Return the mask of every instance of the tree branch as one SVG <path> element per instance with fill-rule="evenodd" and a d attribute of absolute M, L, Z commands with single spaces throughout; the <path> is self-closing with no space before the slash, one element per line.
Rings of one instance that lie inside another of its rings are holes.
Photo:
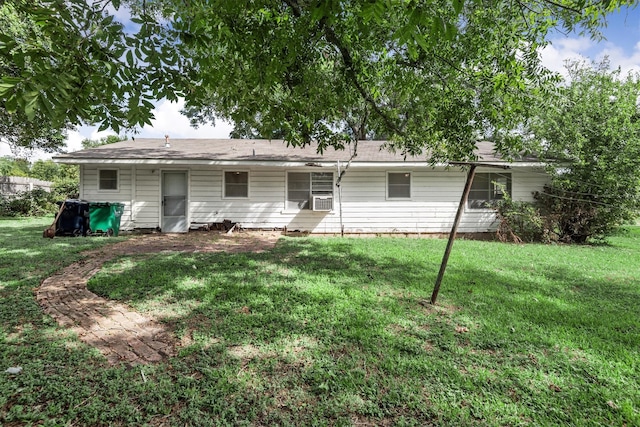
<path fill-rule="evenodd" d="M 582 10 L 570 7 L 554 1 L 552 0 L 543 0 L 542 3 L 546 3 L 566 11 L 572 12 L 579 15 L 582 13 Z"/>
<path fill-rule="evenodd" d="M 350 51 L 341 41 L 333 29 L 327 23 L 326 16 L 317 21 L 325 36 L 326 40 L 337 48 L 342 58 L 347 76 L 363 99 L 369 104 L 377 115 L 381 117 L 387 127 L 400 135 L 404 133 L 397 125 L 382 109 L 360 83 L 355 68 L 355 64 Z M 299 18 L 302 14 L 301 8 L 296 0 L 285 0 L 285 3 L 290 6 L 293 11 L 295 16 Z"/>
<path fill-rule="evenodd" d="M 319 23 L 323 28 L 328 41 L 334 45 L 339 50 L 344 62 L 347 75 L 364 100 L 370 105 L 375 113 L 380 116 L 388 128 L 399 134 L 403 134 L 403 132 L 397 125 L 380 107 L 371 96 L 367 93 L 358 80 L 357 74 L 355 70 L 355 65 L 352 57 L 347 47 L 342 44 L 334 30 L 326 24 L 325 20 L 323 18 Z"/>
<path fill-rule="evenodd" d="M 345 167 L 340 173 L 336 181 L 336 187 L 340 187 L 342 179 L 345 174 L 349 168 L 351 164 L 353 159 L 357 156 L 357 152 L 358 140 L 357 135 L 354 142 L 354 149 L 353 153 L 348 161 L 347 165 Z"/>

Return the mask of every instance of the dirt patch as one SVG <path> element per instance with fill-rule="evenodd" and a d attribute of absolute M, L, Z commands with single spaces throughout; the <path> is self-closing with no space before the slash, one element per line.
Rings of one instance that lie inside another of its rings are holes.
<path fill-rule="evenodd" d="M 126 306 L 98 296 L 87 289 L 87 281 L 100 270 L 105 262 L 119 256 L 172 252 L 202 253 L 209 252 L 263 252 L 272 248 L 281 234 L 276 232 L 245 232 L 233 234 L 214 232 L 192 232 L 187 234 L 158 234 L 137 236 L 96 250 L 84 252 L 84 258 L 43 281 L 35 293 L 37 301 L 59 324 L 76 332 L 81 340 L 95 347 L 103 353 L 110 364 L 125 363 L 132 365 L 154 363 L 176 354 L 177 341 L 173 333 L 162 323 L 148 316 L 143 316 Z"/>
<path fill-rule="evenodd" d="M 84 253 L 88 256 L 109 254 L 122 255 L 128 255 L 164 252 L 187 252 L 200 253 L 225 251 L 226 252 L 261 252 L 271 249 L 281 234 L 280 232 L 244 232 L 229 234 L 212 231 L 194 231 L 182 234 L 164 233 L 139 235 L 107 247 Z"/>

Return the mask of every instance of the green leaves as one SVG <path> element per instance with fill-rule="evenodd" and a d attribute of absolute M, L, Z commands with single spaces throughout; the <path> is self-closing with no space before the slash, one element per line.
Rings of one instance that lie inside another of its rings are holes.
<path fill-rule="evenodd" d="M 574 62 L 567 65 L 571 80 L 553 97 L 547 97 L 540 101 L 539 117 L 532 124 L 532 131 L 540 140 L 548 157 L 562 160 L 567 164 L 561 171 L 551 170 L 554 177 L 551 187 L 539 199 L 558 219 L 562 239 L 581 242 L 607 236 L 619 225 L 635 218 L 640 210 L 640 131 L 639 112 L 637 101 L 640 91 L 640 76 L 632 74 L 623 79 L 619 70 L 610 71 L 608 61 L 590 64 Z"/>
<path fill-rule="evenodd" d="M 194 66 L 188 71 L 196 89 L 187 94 L 187 112 L 198 121 L 206 121 L 215 114 L 243 124 L 254 123 L 257 134 L 269 135 L 275 130 L 283 130 L 286 139 L 295 144 L 303 144 L 312 138 L 334 139 L 326 131 L 333 128 L 335 140 L 374 135 L 392 140 L 395 147 L 403 151 L 419 154 L 429 151 L 434 159 L 471 159 L 475 139 L 494 138 L 504 151 L 520 150 L 523 144 L 511 131 L 520 127 L 530 114 L 532 94 L 551 90 L 545 88 L 554 81 L 540 66 L 537 52 L 551 23 L 582 18 L 561 13 L 564 6 L 548 4 L 529 10 L 508 2 L 499 2 L 487 9 L 482 2 L 438 1 L 400 3 L 381 1 L 358 3 L 342 1 L 307 7 L 304 3 L 290 2 L 277 10 L 265 2 L 237 7 L 221 1 L 199 8 L 176 8 L 178 22 L 189 22 L 189 43 L 179 44 L 183 57 L 189 56 Z M 205 34 L 211 38 L 207 46 L 193 41 Z M 286 14 L 289 18 L 284 26 L 276 17 Z M 227 29 L 223 32 L 209 32 L 209 26 Z M 357 132 L 350 124 L 359 122 Z"/>
<path fill-rule="evenodd" d="M 456 15 L 460 15 L 462 11 L 464 4 L 463 0 L 452 0 L 452 5 Z"/>
<path fill-rule="evenodd" d="M 476 0 L 431 0 L 420 2 L 369 1 L 302 2 L 297 0 L 240 2 L 226 0 L 192 1 L 171 0 L 111 2 L 118 15 L 106 8 L 103 0 L 11 0 L 11 19 L 18 37 L 0 36 L 0 65 L 7 70 L 0 81 L 0 100 L 7 111 L 20 110 L 29 121 L 44 115 L 53 123 L 100 123 L 101 128 L 125 129 L 150 123 L 154 101 L 164 98 L 174 100 L 184 95 L 188 112 L 196 123 L 222 117 L 243 124 L 250 124 L 259 135 L 280 134 L 295 146 L 312 141 L 339 146 L 349 139 L 374 136 L 389 139 L 400 151 L 431 154 L 433 159 L 472 159 L 473 140 L 492 137 L 506 150 L 522 147 L 508 136 L 527 120 L 532 94 L 543 92 L 551 81 L 550 74 L 541 68 L 537 53 L 552 25 L 583 26 L 588 31 L 596 30 L 603 14 L 620 3 L 605 4 L 568 1 L 525 4 L 503 1 L 494 2 L 490 8 Z M 128 11 L 132 15 L 121 22 L 117 18 Z"/>
<path fill-rule="evenodd" d="M 38 104 L 39 98 L 39 91 L 31 91 L 25 93 L 23 98 L 24 106 L 24 110 L 27 117 L 31 122 L 35 117 L 36 113 L 35 109 Z"/>
<path fill-rule="evenodd" d="M 25 24 L 20 37 L 0 38 L 0 65 L 4 65 L 9 73 L 0 79 L 0 95 L 2 103 L 8 111 L 20 110 L 29 122 L 43 115 L 55 126 L 69 121 L 74 124 L 87 123 L 101 123 L 101 128 L 129 128 L 149 123 L 154 100 L 164 97 L 175 98 L 179 92 L 170 79 L 178 76 L 172 68 L 179 62 L 174 50 L 167 48 L 166 30 L 146 15 L 138 19 L 142 24 L 138 33 L 128 34 L 114 15 L 105 13 L 103 2 L 42 0 L 26 3 L 17 0 L 11 3 L 12 19 Z M 133 105 L 126 101 L 130 97 L 140 100 Z M 166 54 L 166 62 L 157 54 Z M 120 1 L 112 4 L 118 9 Z"/>
<path fill-rule="evenodd" d="M 127 65 L 131 67 L 135 66 L 134 65 L 133 53 L 130 49 L 128 52 L 127 50 L 126 57 Z"/>
<path fill-rule="evenodd" d="M 0 97 L 4 97 L 8 95 L 12 92 L 16 85 L 21 80 L 17 79 L 8 77 L 4 77 L 0 82 Z"/>

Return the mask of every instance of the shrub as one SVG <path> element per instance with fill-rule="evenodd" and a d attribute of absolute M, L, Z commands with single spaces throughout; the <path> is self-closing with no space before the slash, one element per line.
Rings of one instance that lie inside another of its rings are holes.
<path fill-rule="evenodd" d="M 538 209 L 534 204 L 529 202 L 515 201 L 509 198 L 500 201 L 496 206 L 497 217 L 499 222 L 497 230 L 498 239 L 504 242 L 543 242 L 547 243 L 553 240 L 552 228 L 548 224 L 548 218 L 543 217 Z"/>
<path fill-rule="evenodd" d="M 12 212 L 10 208 L 10 205 L 11 199 L 10 199 L 4 195 L 0 194 L 0 216 L 3 217 L 11 216 L 15 216 Z"/>
<path fill-rule="evenodd" d="M 497 236 L 501 241 L 522 242 L 540 242 L 544 243 L 557 242 L 584 244 L 590 241 L 600 241 L 615 233 L 619 226 L 628 222 L 628 217 L 621 217 L 619 210 L 614 207 L 589 198 L 583 194 L 582 198 L 570 197 L 571 192 L 558 186 L 546 185 L 543 191 L 534 193 L 535 202 L 518 202 L 508 199 L 500 201 L 495 207 L 498 220 Z"/>
<path fill-rule="evenodd" d="M 52 194 L 40 188 L 36 188 L 30 191 L 24 191 L 13 197 L 8 197 L 2 196 L 0 203 L 0 215 L 5 216 L 40 216 L 58 211 Z"/>
<path fill-rule="evenodd" d="M 52 193 L 55 200 L 75 199 L 79 197 L 79 184 L 78 179 L 72 178 L 64 178 L 54 181 L 52 188 Z"/>
<path fill-rule="evenodd" d="M 64 200 L 78 197 L 79 188 L 77 179 L 71 178 L 64 178 L 54 182 L 51 193 L 40 188 L 36 188 L 30 191 L 25 191 L 13 196 L 0 196 L 0 216 L 42 216 L 48 214 L 57 212 L 58 208 L 56 201 Z"/>
<path fill-rule="evenodd" d="M 544 217 L 554 222 L 559 242 L 584 244 L 590 240 L 601 241 L 615 232 L 619 227 L 630 219 L 631 212 L 612 196 L 604 197 L 593 194 L 579 193 L 575 190 L 568 190 L 569 186 L 565 183 L 564 185 L 546 185 L 543 191 L 534 193 L 536 204 Z"/>

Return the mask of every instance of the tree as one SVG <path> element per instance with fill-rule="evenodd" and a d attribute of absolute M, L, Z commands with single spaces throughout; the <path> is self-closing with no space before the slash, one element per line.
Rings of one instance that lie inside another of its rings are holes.
<path fill-rule="evenodd" d="M 166 31 L 142 10 L 141 17 L 132 16 L 139 30 L 130 34 L 114 16 L 115 10 L 121 7 L 121 0 L 7 0 L 5 4 L 13 7 L 19 19 L 29 23 L 22 38 L 15 38 L 5 33 L 0 34 L 0 59 L 19 71 L 16 75 L 4 75 L 0 81 L 0 98 L 7 111 L 21 111 L 31 123 L 36 120 L 40 111 L 57 127 L 68 121 L 73 124 L 88 123 L 101 123 L 100 130 L 111 128 L 118 132 L 120 128 L 151 123 L 153 105 L 151 101 L 165 97 L 176 101 L 176 91 L 170 78 L 182 69 L 175 64 L 179 60 L 171 41 L 161 39 Z"/>
<path fill-rule="evenodd" d="M 196 82 L 186 100 L 187 110 L 199 112 L 201 121 L 213 116 L 226 118 L 236 123 L 249 122 L 259 114 L 258 133 L 264 136 L 282 128 L 286 140 L 297 146 L 315 140 L 324 145 L 341 146 L 354 138 L 354 133 L 344 131 L 348 117 L 366 117 L 366 130 L 356 135 L 373 133 L 388 136 L 403 153 L 422 154 L 427 147 L 432 160 L 471 158 L 478 137 L 492 137 L 503 151 L 522 149 L 517 134 L 512 133 L 527 115 L 532 93 L 543 88 L 551 76 L 540 67 L 537 49 L 544 41 L 547 29 L 558 19 L 569 25 L 582 19 L 571 10 L 576 4 L 493 2 L 490 7 L 481 2 L 436 1 L 419 3 L 359 2 L 309 2 L 289 0 L 281 2 L 257 2 L 248 7 L 242 3 L 217 2 L 206 8 L 185 7 L 176 11 L 176 30 L 183 34 L 180 46 L 192 64 L 191 75 Z"/>
<path fill-rule="evenodd" d="M 32 164 L 28 173 L 28 176 L 47 181 L 53 181 L 72 180 L 79 181 L 79 173 L 77 165 L 58 164 L 50 160 L 38 160 Z"/>
<path fill-rule="evenodd" d="M 126 140 L 126 136 L 113 135 L 109 135 L 100 139 L 94 140 L 88 138 L 81 140 L 81 144 L 84 149 L 92 148 L 100 146 L 114 143 Z"/>
<path fill-rule="evenodd" d="M 51 160 L 38 160 L 32 164 L 29 173 L 30 177 L 46 181 L 54 181 L 58 175 L 60 165 L 56 164 Z"/>
<path fill-rule="evenodd" d="M 14 176 L 29 177 L 29 170 L 30 166 L 28 160 L 23 158 L 13 158 L 8 156 L 0 157 L 0 176 Z"/>
<path fill-rule="evenodd" d="M 52 191 L 50 197 L 52 203 L 57 200 L 63 200 L 69 198 L 77 198 L 79 191 L 79 167 L 76 165 L 62 164 L 58 164 L 50 160 L 37 160 L 31 167 L 29 173 L 30 177 L 53 182 Z"/>
<path fill-rule="evenodd" d="M 627 1 L 565 0 L 542 0 L 525 2 L 468 0 L 429 0 L 414 2 L 369 1 L 261 0 L 247 2 L 220 0 L 130 0 L 134 30 L 123 28 L 107 6 L 121 7 L 120 0 L 8 0 L 23 14 L 33 21 L 50 43 L 43 47 L 34 32 L 23 42 L 0 36 L 0 55 L 18 68 L 28 61 L 32 66 L 17 77 L 4 77 L 0 83 L 0 96 L 6 104 L 17 105 L 32 120 L 36 110 L 45 110 L 52 118 L 68 117 L 71 122 L 92 121 L 113 129 L 150 123 L 152 100 L 184 96 L 187 110 L 198 123 L 216 116 L 253 129 L 262 136 L 282 132 L 289 144 L 302 145 L 317 140 L 321 150 L 330 145 L 340 148 L 354 139 L 373 134 L 389 137 L 392 147 L 413 155 L 428 152 L 433 160 L 471 158 L 477 138 L 493 138 L 501 152 L 521 151 L 523 142 L 516 130 L 530 113 L 531 100 L 554 77 L 541 67 L 538 52 L 550 30 L 558 25 L 569 31 L 577 27 L 594 36 L 603 16 Z"/>
<path fill-rule="evenodd" d="M 532 124 L 533 133 L 541 142 L 547 158 L 554 159 L 551 165 L 552 181 L 545 191 L 535 195 L 542 207 L 542 214 L 553 219 L 561 240 L 580 243 L 606 237 L 621 224 L 635 218 L 640 210 L 640 108 L 638 101 L 640 94 L 640 76 L 636 74 L 621 76 L 620 70 L 611 70 L 608 61 L 597 63 L 571 62 L 567 64 L 570 82 L 560 89 L 557 96 L 545 99 L 537 119 Z"/>
<path fill-rule="evenodd" d="M 38 110 L 33 111 L 32 121 L 29 120 L 24 110 L 20 109 L 12 102 L 0 103 L 0 139 L 8 144 L 16 156 L 37 148 L 49 152 L 58 151 L 64 144 L 68 130 L 73 128 L 66 119 L 54 124 L 50 121 L 44 111 Z M 19 41 L 24 39 L 30 33 L 37 34 L 41 41 L 45 43 L 45 38 L 38 30 L 34 23 L 23 16 L 19 15 L 14 7 L 9 3 L 0 5 L 0 25 L 5 35 Z M 29 68 L 29 63 L 12 63 L 0 57 L 0 74 L 5 79 L 18 78 L 24 69 Z"/>
<path fill-rule="evenodd" d="M 281 130 L 277 129 L 273 130 L 270 135 L 265 135 L 261 134 L 258 130 L 258 126 L 254 124 L 249 123 L 245 121 L 236 122 L 233 129 L 230 133 L 230 138 L 249 139 L 282 139 L 285 137 L 285 133 Z"/>

